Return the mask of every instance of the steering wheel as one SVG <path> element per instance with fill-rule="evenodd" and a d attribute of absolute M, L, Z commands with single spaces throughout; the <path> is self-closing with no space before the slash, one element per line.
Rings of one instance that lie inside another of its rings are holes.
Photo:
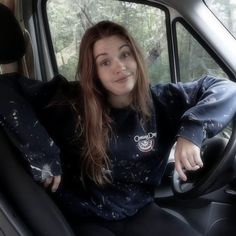
<path fill-rule="evenodd" d="M 229 140 L 225 138 L 216 136 L 212 138 L 205 140 L 202 146 L 201 151 L 201 156 L 204 166 L 196 171 L 187 171 L 186 174 L 188 179 L 186 182 L 181 180 L 176 170 L 174 172 L 172 179 L 172 190 L 176 196 L 184 199 L 188 198 L 194 198 L 213 191 L 222 187 L 233 179 L 235 173 L 235 169 L 236 141 L 236 115 L 234 115 L 232 122 L 232 132 L 230 136 Z"/>

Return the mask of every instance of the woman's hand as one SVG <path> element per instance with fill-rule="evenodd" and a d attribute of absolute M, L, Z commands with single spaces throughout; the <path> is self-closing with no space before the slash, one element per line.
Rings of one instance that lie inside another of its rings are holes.
<path fill-rule="evenodd" d="M 52 192 L 56 192 L 60 184 L 61 180 L 61 176 L 51 176 L 47 178 L 46 178 L 44 182 L 43 181 L 43 185 L 46 189 L 47 188 L 50 186 Z"/>
<path fill-rule="evenodd" d="M 175 150 L 175 167 L 180 177 L 183 181 L 187 181 L 187 177 L 184 172 L 185 170 L 194 171 L 202 167 L 203 163 L 200 156 L 200 148 L 191 142 L 186 139 L 179 137 L 177 140 Z"/>

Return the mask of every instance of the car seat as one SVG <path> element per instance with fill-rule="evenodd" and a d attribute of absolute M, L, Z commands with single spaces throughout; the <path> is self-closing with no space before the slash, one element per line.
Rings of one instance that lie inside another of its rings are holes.
<path fill-rule="evenodd" d="M 0 235 L 12 236 L 19 235 L 26 236 L 30 235 L 39 236 L 73 236 L 74 234 L 60 211 L 41 186 L 35 183 L 32 178 L 26 170 L 23 165 L 19 151 L 14 146 L 4 131 L 2 127 L 0 127 Z M 9 65 L 20 60 L 23 56 L 26 48 L 24 36 L 18 22 L 11 11 L 7 7 L 0 3 L 0 29 L 1 33 L 0 38 L 0 64 Z"/>

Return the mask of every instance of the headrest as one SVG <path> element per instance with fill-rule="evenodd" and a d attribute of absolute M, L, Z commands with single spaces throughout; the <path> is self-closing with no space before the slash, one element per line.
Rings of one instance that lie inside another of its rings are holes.
<path fill-rule="evenodd" d="M 25 53 L 26 48 L 25 45 L 24 36 L 19 24 L 11 10 L 4 5 L 0 3 L 0 64 L 6 64 L 11 63 L 15 61 L 17 61 L 22 58 L 22 57 Z"/>

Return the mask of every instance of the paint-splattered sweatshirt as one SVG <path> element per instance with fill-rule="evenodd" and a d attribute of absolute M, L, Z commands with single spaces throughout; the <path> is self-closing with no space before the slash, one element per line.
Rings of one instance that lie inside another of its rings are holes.
<path fill-rule="evenodd" d="M 142 121 L 137 111 L 129 107 L 119 109 L 111 108 L 110 113 L 112 121 L 112 133 L 107 151 L 112 165 L 109 170 L 104 169 L 104 174 L 111 173 L 112 183 L 102 187 L 97 186 L 91 181 L 87 180 L 85 186 L 82 185 L 80 176 L 80 154 L 82 149 L 76 127 L 76 115 L 72 106 L 65 102 L 61 102 L 72 98 L 80 91 L 78 83 L 69 83 L 60 76 L 45 84 L 40 84 L 24 79 L 18 79 L 18 83 L 22 90 L 22 94 L 26 95 L 26 100 L 30 102 L 36 113 L 41 125 L 47 130 L 49 136 L 61 150 L 61 165 L 63 173 L 63 182 L 54 197 L 64 213 L 78 217 L 99 217 L 109 220 L 119 220 L 135 214 L 140 209 L 154 200 L 154 190 L 159 184 L 165 170 L 170 150 L 177 137 L 181 136 L 200 146 L 204 138 L 213 136 L 223 129 L 232 118 L 236 110 L 236 85 L 232 82 L 207 76 L 196 81 L 188 83 L 166 84 L 160 84 L 150 88 L 153 103 L 152 114 L 152 119 L 147 122 Z M 51 171 L 54 176 L 61 172 L 52 168 Z M 50 145 L 48 145 L 48 159 L 53 159 L 50 155 Z M 26 143 L 34 144 L 28 135 Z M 50 102 L 50 106 L 45 106 Z"/>
<path fill-rule="evenodd" d="M 33 177 L 36 181 L 42 181 L 46 178 L 55 174 L 61 174 L 60 154 L 60 150 L 48 134 L 47 130 L 41 125 L 33 108 L 29 101 L 21 94 L 21 83 L 23 86 L 24 82 L 30 80 L 15 73 L 10 74 L 4 74 L 0 75 L 0 124 L 12 142 L 22 155 L 27 168 L 31 173 Z M 35 84 L 37 81 L 31 81 Z"/>

